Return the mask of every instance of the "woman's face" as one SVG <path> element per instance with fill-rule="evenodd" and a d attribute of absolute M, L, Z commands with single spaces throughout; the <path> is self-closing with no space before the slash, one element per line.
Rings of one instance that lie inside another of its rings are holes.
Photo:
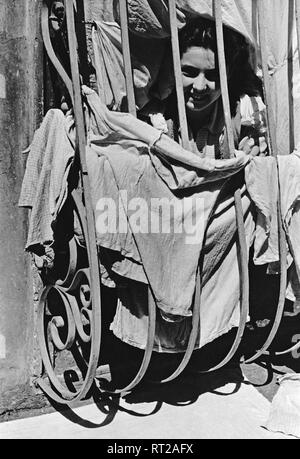
<path fill-rule="evenodd" d="M 183 78 L 183 84 L 187 111 L 191 114 L 196 114 L 206 108 L 218 99 L 221 93 L 219 79 L 219 72 L 216 65 L 215 53 L 210 49 L 206 49 L 202 47 L 194 46 L 187 49 L 187 51 L 183 53 L 181 60 L 181 66 Z"/>

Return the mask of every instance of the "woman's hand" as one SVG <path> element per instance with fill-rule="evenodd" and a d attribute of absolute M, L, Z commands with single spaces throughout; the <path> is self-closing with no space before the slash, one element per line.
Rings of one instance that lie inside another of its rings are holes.
<path fill-rule="evenodd" d="M 265 156 L 265 154 L 267 150 L 267 144 L 264 136 L 260 137 L 259 138 L 259 145 L 255 145 L 255 142 L 253 138 L 247 136 L 242 139 L 239 145 L 239 150 L 243 151 L 245 154 L 250 155 L 254 157 L 260 155 Z"/>

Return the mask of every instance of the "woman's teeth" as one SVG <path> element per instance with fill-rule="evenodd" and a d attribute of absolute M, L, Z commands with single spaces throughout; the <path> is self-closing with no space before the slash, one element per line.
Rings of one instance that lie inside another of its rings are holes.
<path fill-rule="evenodd" d="M 207 93 L 204 93 L 200 95 L 192 95 L 192 99 L 196 101 L 200 101 L 207 96 Z"/>

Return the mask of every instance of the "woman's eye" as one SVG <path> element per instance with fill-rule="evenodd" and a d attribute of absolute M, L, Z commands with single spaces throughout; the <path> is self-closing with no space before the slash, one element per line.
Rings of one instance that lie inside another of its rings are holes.
<path fill-rule="evenodd" d="M 219 75 L 217 70 L 213 69 L 214 70 L 208 70 L 205 72 L 205 76 L 208 81 L 214 81 L 214 82 L 218 80 L 219 79 Z"/>
<path fill-rule="evenodd" d="M 182 69 L 182 73 L 185 77 L 192 78 L 196 78 L 198 75 L 199 74 L 199 70 L 191 67 L 183 67 Z"/>

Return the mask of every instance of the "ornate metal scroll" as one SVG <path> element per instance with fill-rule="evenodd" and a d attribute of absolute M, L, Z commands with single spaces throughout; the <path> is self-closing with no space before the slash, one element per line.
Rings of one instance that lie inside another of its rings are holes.
<path fill-rule="evenodd" d="M 88 393 L 93 383 L 98 365 L 101 339 L 101 329 L 100 288 L 97 293 L 93 291 L 92 277 L 89 254 L 86 258 L 81 256 L 83 249 L 76 236 L 69 241 L 69 248 L 68 265 L 64 279 L 58 279 L 51 285 L 45 287 L 41 296 L 38 313 L 38 337 L 45 373 L 49 378 L 50 386 L 44 378 L 40 378 L 38 382 L 43 391 L 47 393 L 51 398 L 60 403 L 68 403 L 82 400 Z M 80 390 L 71 390 L 61 381 L 61 377 L 56 373 L 55 365 L 58 354 L 69 351 L 67 360 L 72 362 L 71 371 L 78 373 L 79 368 L 82 380 Z M 87 241 L 87 233 L 86 216 L 79 192 L 73 191 L 73 198 L 74 218 L 77 218 L 82 233 L 80 237 Z M 97 256 L 97 249 L 95 245 L 95 251 Z"/>
<path fill-rule="evenodd" d="M 82 193 L 74 191 L 72 195 L 73 199 L 74 210 L 77 216 L 86 245 L 88 261 L 88 265 L 85 270 L 80 270 L 74 274 L 77 256 L 74 241 L 70 242 L 70 262 L 65 279 L 61 280 L 45 288 L 41 297 L 38 316 L 38 330 L 40 347 L 43 361 L 51 386 L 47 384 L 44 378 L 39 379 L 39 385 L 49 396 L 60 403 L 75 401 L 83 399 L 89 391 L 94 381 L 99 360 L 101 337 L 101 290 L 98 253 L 96 242 L 95 226 L 85 154 L 86 144 L 86 138 L 84 118 L 82 105 L 80 80 L 77 51 L 77 43 L 75 27 L 74 6 L 73 0 L 66 0 L 65 4 L 72 80 L 66 77 L 66 73 L 55 56 L 48 31 L 48 10 L 44 6 L 43 15 L 43 28 L 47 51 L 60 74 L 65 77 L 65 82 L 73 102 L 76 123 L 77 145 L 75 155 L 75 163 L 79 165 L 79 171 Z M 62 385 L 57 376 L 54 369 L 54 361 L 50 357 L 50 343 L 54 353 L 70 350 L 75 347 L 83 352 L 77 352 L 83 378 L 82 387 L 77 391 L 71 391 Z M 53 295 L 56 297 L 57 301 L 53 301 Z"/>
<path fill-rule="evenodd" d="M 86 140 L 77 52 L 77 44 L 75 28 L 75 20 L 73 0 L 65 0 L 71 71 L 72 79 L 70 79 L 57 58 L 52 47 L 49 29 L 49 8 L 44 4 L 42 23 L 46 50 L 50 59 L 63 79 L 72 99 L 76 123 L 77 145 L 75 156 L 75 165 L 79 165 L 79 172 L 80 182 L 78 189 L 73 191 L 71 196 L 74 215 L 80 227 L 80 237 L 83 241 L 85 255 L 83 264 L 80 255 L 82 247 L 77 236 L 72 238 L 68 242 L 68 249 L 69 255 L 68 266 L 64 274 L 56 277 L 54 268 L 54 279 L 51 284 L 46 286 L 41 295 L 38 316 L 38 338 L 44 366 L 44 376 L 48 377 L 50 386 L 45 377 L 40 378 L 38 382 L 43 391 L 58 403 L 65 403 L 69 404 L 83 399 L 89 392 L 95 379 L 99 361 L 101 338 L 101 288 L 99 267 L 100 263 L 96 241 L 95 226 L 85 152 Z M 155 299 L 151 288 L 149 288 L 149 320 L 147 344 L 143 360 L 138 373 L 131 383 L 112 393 L 121 393 L 130 391 L 139 383 L 144 376 L 149 366 L 154 344 L 156 316 L 156 308 Z M 82 382 L 79 391 L 74 388 L 70 390 L 62 381 L 55 369 L 55 364 L 62 352 L 69 352 L 73 358 L 73 362 L 80 370 Z M 124 7 L 123 10 L 123 24 L 124 22 Z"/>

